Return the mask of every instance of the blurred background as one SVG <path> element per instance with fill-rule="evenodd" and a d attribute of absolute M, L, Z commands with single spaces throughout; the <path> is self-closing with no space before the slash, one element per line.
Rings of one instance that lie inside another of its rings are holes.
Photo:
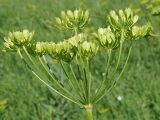
<path fill-rule="evenodd" d="M 133 49 L 130 61 L 122 78 L 112 90 L 94 107 L 94 114 L 95 120 L 160 120 L 160 38 L 152 39 L 147 37 L 146 39 L 142 39 L 137 43 Z M 146 10 L 146 7 L 141 0 L 0 0 L 0 46 L 2 49 L 3 43 L 3 38 L 9 31 L 13 31 L 25 29 L 34 30 L 35 34 L 34 40 L 38 40 L 59 41 L 67 37 L 69 33 L 57 30 L 55 26 L 55 17 L 59 15 L 60 11 L 69 9 L 73 10 L 77 8 L 89 9 L 91 13 L 91 19 L 90 26 L 95 26 L 95 28 L 99 26 L 103 27 L 107 26 L 107 15 L 111 9 L 117 10 L 126 8 L 127 7 L 131 7 L 140 17 L 142 24 L 150 19 L 156 33 L 160 33 L 160 16 L 153 16 L 150 12 Z M 0 120 L 85 120 L 85 114 L 80 108 L 64 99 L 52 92 L 35 78 L 29 71 L 19 58 L 19 57 L 12 53 L 7 54 L 0 51 Z M 101 56 L 95 65 L 95 76 L 100 76 L 104 61 L 100 60 Z"/>

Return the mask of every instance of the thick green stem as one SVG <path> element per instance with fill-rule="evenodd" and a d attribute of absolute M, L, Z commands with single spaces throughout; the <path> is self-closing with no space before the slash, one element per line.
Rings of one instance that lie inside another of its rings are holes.
<path fill-rule="evenodd" d="M 90 104 L 88 105 L 85 106 L 85 107 L 87 118 L 86 120 L 93 120 L 92 107 L 92 105 Z"/>

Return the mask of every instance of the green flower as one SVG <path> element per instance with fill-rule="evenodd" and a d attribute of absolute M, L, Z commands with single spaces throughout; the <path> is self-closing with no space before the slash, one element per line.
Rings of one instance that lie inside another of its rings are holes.
<path fill-rule="evenodd" d="M 112 26 L 116 29 L 128 29 L 134 25 L 138 20 L 139 17 L 137 15 L 133 15 L 133 11 L 129 8 L 124 9 L 126 10 L 120 10 L 117 12 L 116 12 L 113 10 L 111 11 L 108 17 L 109 22 L 111 25 Z"/>
<path fill-rule="evenodd" d="M 66 41 L 62 41 L 64 42 L 58 42 L 60 43 L 56 44 L 56 51 L 55 55 L 56 59 L 61 60 L 68 62 L 70 62 L 74 57 L 76 53 L 76 51 L 74 51 L 73 46 L 72 46 Z"/>
<path fill-rule="evenodd" d="M 45 50 L 47 42 L 37 42 L 36 44 L 35 53 L 36 53 L 41 56 L 42 55 L 45 53 Z"/>
<path fill-rule="evenodd" d="M 99 42 L 101 45 L 102 46 L 107 48 L 108 49 L 112 49 L 117 48 L 119 43 L 116 35 L 112 29 L 111 29 L 109 25 L 107 28 L 99 28 L 97 33 L 94 34 L 96 38 Z"/>
<path fill-rule="evenodd" d="M 66 40 L 69 44 L 77 48 L 78 48 L 78 45 L 82 43 L 82 42 L 86 40 L 86 35 L 83 33 L 76 35 Z"/>
<path fill-rule="evenodd" d="M 80 54 L 85 57 L 88 57 L 96 55 L 96 54 L 98 50 L 98 46 L 95 45 L 95 43 L 86 41 L 84 41 L 81 45 L 81 53 Z"/>
<path fill-rule="evenodd" d="M 132 29 L 132 34 L 133 38 L 139 38 L 143 37 L 147 35 L 150 35 L 148 34 L 152 31 L 152 27 L 150 23 L 147 24 L 142 26 L 134 26 Z"/>
<path fill-rule="evenodd" d="M 73 29 L 71 30 L 77 29 L 81 29 L 85 26 L 89 19 L 89 12 L 88 10 L 84 11 L 83 11 L 80 9 L 78 10 L 70 11 L 72 10 L 62 11 L 61 13 L 61 17 L 56 17 L 56 22 L 58 26 L 59 27 L 63 29 Z"/>
<path fill-rule="evenodd" d="M 35 52 L 36 54 L 41 56 L 45 54 L 49 54 L 49 55 L 53 53 L 55 50 L 55 45 L 57 45 L 53 42 L 38 42 L 36 43 Z"/>
<path fill-rule="evenodd" d="M 34 32 L 29 32 L 28 30 L 24 30 L 21 32 L 22 31 L 10 32 L 9 33 L 6 37 L 4 37 L 5 42 L 4 43 L 5 48 L 9 50 L 15 50 L 19 48 L 20 47 L 24 46 L 28 46 L 30 44 L 34 34 Z"/>
<path fill-rule="evenodd" d="M 5 36 L 4 41 L 5 39 L 4 45 L 5 49 L 4 47 L 4 51 L 9 50 L 9 51 L 13 51 L 17 49 L 17 48 L 11 40 L 10 38 L 6 38 Z"/>
<path fill-rule="evenodd" d="M 74 57 L 76 53 L 76 51 L 73 46 L 70 45 L 68 41 L 62 41 L 64 42 L 60 42 L 56 44 L 53 42 L 37 42 L 36 44 L 35 53 L 40 56 L 47 54 L 53 58 L 53 59 L 67 61 L 65 62 L 70 62 Z"/>

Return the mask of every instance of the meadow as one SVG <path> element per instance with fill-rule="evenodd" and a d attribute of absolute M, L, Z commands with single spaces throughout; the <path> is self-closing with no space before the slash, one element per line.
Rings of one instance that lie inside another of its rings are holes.
<path fill-rule="evenodd" d="M 93 112 L 95 116 L 95 120 L 160 120 L 160 37 L 150 38 L 152 37 L 147 37 L 142 39 L 134 46 L 130 60 L 125 72 L 120 80 L 117 84 L 111 91 L 106 93 L 106 95 L 95 107 Z M 77 8 L 89 9 L 92 17 L 90 24 L 98 27 L 99 25 L 104 26 L 106 25 L 106 17 L 110 10 L 115 9 L 122 9 L 130 6 L 142 19 L 141 23 L 150 20 L 153 25 L 154 31 L 155 33 L 160 34 L 160 16 L 152 16 L 149 11 L 146 11 L 145 6 L 138 0 L 73 0 L 4 0 L 0 0 L 0 49 L 2 49 L 5 35 L 10 31 L 27 29 L 35 31 L 34 39 L 42 41 L 60 41 L 72 33 L 58 30 L 55 25 L 55 17 L 59 15 L 60 11 L 69 9 L 73 10 Z M 20 59 L 12 53 L 7 54 L 1 51 L 0 54 L 0 120 L 85 120 L 85 113 L 81 110 L 82 108 L 78 107 L 72 103 L 64 99 L 55 93 L 51 91 L 34 77 Z M 104 57 L 102 54 L 96 61 L 95 68 L 93 72 L 95 79 L 104 74 L 100 71 L 105 67 L 103 64 Z"/>

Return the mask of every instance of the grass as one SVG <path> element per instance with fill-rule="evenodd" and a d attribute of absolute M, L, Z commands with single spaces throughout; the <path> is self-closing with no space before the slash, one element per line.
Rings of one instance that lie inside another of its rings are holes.
<path fill-rule="evenodd" d="M 159 62 L 160 56 L 160 41 L 146 38 L 134 46 L 130 61 L 125 73 L 114 89 L 107 93 L 105 97 L 94 109 L 95 119 L 100 120 L 160 120 L 160 91 L 159 87 L 160 81 L 160 60 Z M 42 84 L 34 77 L 31 74 L 19 58 L 11 53 L 9 54 L 0 52 L 0 120 L 70 120 L 74 119 L 83 120 L 85 116 L 81 109 L 52 92 Z M 113 0 L 111 2 L 104 0 L 73 0 L 75 1 L 69 0 L 30 0 L 0 0 L 0 44 L 2 47 L 4 35 L 11 31 L 25 29 L 36 30 L 35 39 L 40 40 L 59 41 L 72 33 L 65 32 L 61 32 L 55 28 L 54 17 L 59 15 L 60 10 L 74 9 L 81 7 L 86 9 L 87 7 L 92 13 L 92 17 L 97 17 L 92 19 L 90 25 L 105 26 L 107 13 L 112 9 L 124 8 L 130 6 L 136 10 L 138 8 L 143 10 L 138 13 L 144 17 L 146 16 L 143 6 L 138 1 L 128 2 L 129 1 L 123 2 L 119 0 Z M 104 57 L 102 54 L 99 59 L 96 60 L 94 75 L 95 80 L 104 73 L 100 71 L 105 67 L 102 61 Z M 154 29 L 158 32 L 160 21 L 159 17 L 152 17 L 151 20 L 155 27 Z M 119 96 L 123 97 L 121 101 L 116 98 Z"/>

